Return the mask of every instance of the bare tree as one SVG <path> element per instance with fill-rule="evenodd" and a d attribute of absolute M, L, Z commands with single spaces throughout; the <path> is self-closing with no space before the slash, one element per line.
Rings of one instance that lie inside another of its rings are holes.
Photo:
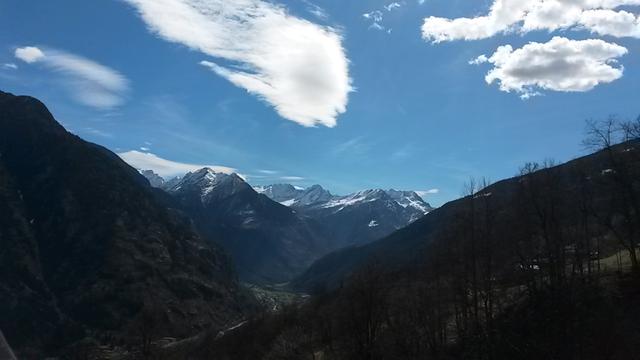
<path fill-rule="evenodd" d="M 584 144 L 593 150 L 604 151 L 607 167 L 602 173 L 602 182 L 610 191 L 612 195 L 605 213 L 601 211 L 598 217 L 600 223 L 604 226 L 616 237 L 623 248 L 628 252 L 634 273 L 640 273 L 640 265 L 637 253 L 637 239 L 639 235 L 640 219 L 640 194 L 636 182 L 637 171 L 629 161 L 630 155 L 627 150 L 616 146 L 620 142 L 638 139 L 640 124 L 640 119 L 633 122 L 623 122 L 612 116 L 603 121 L 588 121 Z"/>

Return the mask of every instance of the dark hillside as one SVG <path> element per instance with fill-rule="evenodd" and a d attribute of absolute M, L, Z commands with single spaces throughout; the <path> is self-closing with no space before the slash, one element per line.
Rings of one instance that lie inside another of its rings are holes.
<path fill-rule="evenodd" d="M 55 121 L 44 105 L 35 99 L 0 92 L 0 241 L 0 327 L 15 350 L 24 354 L 28 351 L 53 353 L 67 344 L 87 336 L 126 338 L 132 342 L 137 341 L 136 321 L 145 308 L 153 308 L 162 319 L 163 327 L 157 331 L 162 335 L 176 337 L 187 336 L 210 326 L 221 326 L 240 316 L 237 284 L 226 255 L 217 248 L 205 242 L 192 228 L 190 221 L 166 206 L 166 200 L 159 199 L 144 177 L 109 151 L 69 133 Z"/>

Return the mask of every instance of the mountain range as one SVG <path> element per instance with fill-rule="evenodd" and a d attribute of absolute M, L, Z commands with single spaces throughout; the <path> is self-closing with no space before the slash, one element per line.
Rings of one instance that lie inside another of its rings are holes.
<path fill-rule="evenodd" d="M 584 212 L 594 212 L 588 220 L 595 224 L 608 216 L 615 218 L 609 226 L 613 230 L 623 222 L 623 216 L 598 213 L 618 202 L 626 203 L 627 199 L 618 199 L 608 183 L 612 177 L 618 177 L 623 171 L 612 169 L 612 163 L 624 170 L 624 178 L 629 178 L 628 182 L 631 194 L 639 188 L 637 181 L 640 177 L 640 142 L 635 139 L 565 163 L 544 167 L 528 164 L 534 171 L 497 182 L 479 190 L 474 194 L 449 202 L 409 225 L 383 238 L 367 244 L 342 248 L 317 260 L 300 276 L 291 282 L 292 288 L 306 292 L 324 291 L 337 288 L 357 270 L 374 263 L 388 270 L 411 267 L 425 260 L 429 255 L 436 252 L 436 247 L 454 248 L 455 244 L 447 243 L 447 236 L 452 237 L 459 231 L 474 205 L 491 214 L 492 232 L 499 234 L 500 241 L 492 251 L 495 258 L 514 245 L 510 240 L 531 229 L 524 229 L 532 224 L 521 224 L 525 207 L 528 217 L 532 213 L 543 218 L 532 222 L 542 222 L 546 227 L 550 216 L 545 211 L 563 220 L 562 228 L 553 230 L 561 233 L 568 243 L 573 240 L 585 220 L 573 208 L 579 200 L 586 201 Z M 612 244 L 614 236 L 608 235 L 600 243 L 598 251 L 610 255 L 616 245 Z M 518 259 L 504 258 L 500 266 L 511 266 Z M 525 190 L 530 194 L 523 194 L 523 187 L 530 182 L 537 188 Z M 553 206 L 549 211 L 545 206 Z"/>
<path fill-rule="evenodd" d="M 169 193 L 195 221 L 201 231 L 222 245 L 234 259 L 237 271 L 242 281 L 271 284 L 287 282 L 304 271 L 313 261 L 330 252 L 349 246 L 365 244 L 383 237 L 409 224 L 434 209 L 413 191 L 365 190 L 345 196 L 333 195 L 318 184 L 305 189 L 286 184 L 252 187 L 238 175 L 221 173 L 205 168 L 167 181 L 149 169 L 140 171 L 151 184 Z"/>
<path fill-rule="evenodd" d="M 204 168 L 173 181 L 167 182 L 163 189 L 174 198 L 184 211 L 190 215 L 201 232 L 217 243 L 221 244 L 231 256 L 241 280 L 254 283 L 277 283 L 286 281 L 303 270 L 315 259 L 331 250 L 326 243 L 322 228 L 313 220 L 299 215 L 292 209 L 273 201 L 266 196 L 258 193 L 238 175 L 217 173 L 210 169 Z"/>
<path fill-rule="evenodd" d="M 315 219 L 325 226 L 330 241 L 334 250 L 350 246 L 363 245 L 382 238 L 412 223 L 434 209 L 416 193 L 412 191 L 404 191 L 373 189 L 361 191 L 344 196 L 333 195 L 318 184 L 305 189 L 297 189 L 291 185 L 284 184 L 256 188 L 261 192 L 273 199 L 296 210 L 300 213 Z"/>

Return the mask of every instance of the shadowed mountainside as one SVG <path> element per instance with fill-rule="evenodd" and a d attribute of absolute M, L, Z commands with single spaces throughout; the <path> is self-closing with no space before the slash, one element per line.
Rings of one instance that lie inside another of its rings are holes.
<path fill-rule="evenodd" d="M 166 207 L 170 202 L 151 187 L 146 179 L 111 152 L 69 133 L 55 121 L 44 105 L 36 99 L 0 92 L 0 238 L 0 326 L 9 342 L 19 352 L 51 353 L 70 343 L 88 336 L 128 337 L 128 341 L 137 341 L 139 329 L 138 321 L 145 308 L 153 308 L 162 318 L 161 335 L 178 337 L 187 336 L 211 326 L 222 326 L 240 316 L 241 308 L 235 276 L 226 255 L 217 247 L 205 242 L 192 228 L 191 222 L 179 213 Z"/>

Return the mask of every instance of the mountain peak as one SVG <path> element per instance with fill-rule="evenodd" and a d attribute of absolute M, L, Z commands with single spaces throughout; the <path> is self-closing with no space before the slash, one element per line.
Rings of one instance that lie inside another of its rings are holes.
<path fill-rule="evenodd" d="M 165 185 L 166 181 L 165 179 L 152 170 L 140 170 L 141 175 L 143 175 L 149 182 L 151 186 L 157 188 L 161 188 Z"/>
<path fill-rule="evenodd" d="M 392 189 L 386 190 L 386 194 L 390 197 L 400 205 L 405 208 L 412 208 L 417 210 L 423 213 L 423 215 L 430 212 L 435 209 L 414 191 L 401 191 Z"/>
<path fill-rule="evenodd" d="M 227 197 L 234 194 L 251 187 L 236 173 L 229 174 L 218 172 L 210 168 L 206 167 L 195 171 L 187 173 L 184 177 L 174 182 L 167 182 L 172 185 L 164 188 L 170 193 L 183 192 L 198 192 L 202 201 L 206 201 L 214 192 L 219 197 Z"/>

